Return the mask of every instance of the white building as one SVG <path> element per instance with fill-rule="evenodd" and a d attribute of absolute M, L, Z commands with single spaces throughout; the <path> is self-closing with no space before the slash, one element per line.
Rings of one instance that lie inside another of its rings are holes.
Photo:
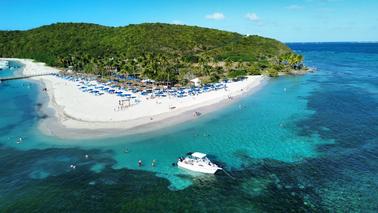
<path fill-rule="evenodd" d="M 195 78 L 189 81 L 193 84 L 195 85 L 193 86 L 200 86 L 201 84 L 201 80 L 199 78 Z"/>

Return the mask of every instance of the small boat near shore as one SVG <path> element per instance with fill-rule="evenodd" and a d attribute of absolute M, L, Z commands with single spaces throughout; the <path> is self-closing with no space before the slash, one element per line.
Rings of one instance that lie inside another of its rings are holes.
<path fill-rule="evenodd" d="M 188 155 L 184 158 L 180 157 L 177 163 L 178 167 L 193 171 L 198 172 L 209 174 L 213 174 L 217 172 L 218 170 L 222 170 L 222 168 L 217 165 L 213 163 L 206 157 L 207 155 L 203 153 L 198 152 L 194 152 L 192 153 L 188 153 Z"/>
<path fill-rule="evenodd" d="M 7 61 L 2 61 L 1 59 L 0 64 L 0 70 L 7 69 L 9 66 L 9 62 Z"/>

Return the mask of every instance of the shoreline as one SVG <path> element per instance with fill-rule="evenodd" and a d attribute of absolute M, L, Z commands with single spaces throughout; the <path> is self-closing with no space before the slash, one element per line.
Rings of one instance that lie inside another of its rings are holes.
<path fill-rule="evenodd" d="M 176 125 L 202 118 L 219 110 L 234 104 L 242 98 L 251 95 L 263 87 L 267 81 L 264 81 L 257 87 L 243 95 L 236 96 L 232 101 L 221 100 L 221 101 L 207 105 L 191 109 L 187 109 L 165 117 L 165 114 L 162 115 L 156 118 L 152 121 L 147 117 L 135 120 L 112 122 L 95 122 L 81 121 L 74 118 L 71 118 L 60 111 L 61 115 L 56 117 L 57 108 L 52 109 L 49 105 L 44 102 L 41 109 L 43 113 L 48 115 L 48 117 L 40 121 L 39 126 L 40 130 L 46 135 L 53 136 L 64 139 L 74 139 L 109 138 L 123 136 L 136 135 L 145 133 L 149 133 L 167 128 Z M 67 127 L 62 124 L 61 119 L 65 119 L 82 126 L 82 128 L 78 126 L 74 128 Z M 196 111 L 200 111 L 203 115 L 195 118 L 192 114 Z M 129 122 L 136 122 L 139 124 L 135 124 L 129 127 L 127 126 Z M 108 125 L 112 125 L 115 128 L 104 128 Z M 51 102 L 49 97 L 47 96 L 48 102 Z M 90 126 L 90 128 L 84 128 Z"/>
<path fill-rule="evenodd" d="M 201 117 L 230 105 L 238 100 L 259 90 L 267 82 L 267 77 L 263 76 L 250 76 L 242 82 L 230 83 L 235 84 L 235 88 L 231 87 L 232 91 L 227 92 L 219 91 L 211 91 L 210 94 L 200 94 L 196 97 L 178 98 L 163 98 L 156 100 L 156 103 L 148 99 L 141 103 L 126 110 L 118 113 L 109 108 L 108 102 L 115 101 L 116 96 L 112 97 L 105 96 L 91 97 L 74 87 L 72 83 L 54 76 L 41 76 L 30 78 L 42 84 L 42 88 L 48 88 L 46 93 L 41 91 L 38 98 L 42 101 L 41 113 L 46 114 L 47 118 L 41 120 L 38 125 L 41 132 L 49 136 L 67 139 L 84 139 L 122 136 L 140 134 L 159 130 L 195 119 L 201 119 Z M 41 63 L 36 63 L 26 59 L 16 59 L 12 58 L 7 60 L 16 61 L 23 64 L 22 72 L 28 74 L 33 71 L 49 71 L 60 72 L 56 68 L 48 67 Z M 165 104 L 173 102 L 177 109 L 167 111 Z M 199 111 L 202 115 L 194 118 L 193 113 Z M 232 95 L 233 100 L 228 100 L 227 95 Z M 88 107 L 81 106 L 89 103 Z"/>

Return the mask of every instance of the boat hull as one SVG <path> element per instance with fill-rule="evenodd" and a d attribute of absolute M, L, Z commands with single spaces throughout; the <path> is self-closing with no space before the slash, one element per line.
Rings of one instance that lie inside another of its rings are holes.
<path fill-rule="evenodd" d="M 217 171 L 221 169 L 222 168 L 206 166 L 193 165 L 186 163 L 178 161 L 180 162 L 177 163 L 178 167 L 182 168 L 196 172 L 204 173 L 209 174 L 213 174 L 217 172 Z"/>

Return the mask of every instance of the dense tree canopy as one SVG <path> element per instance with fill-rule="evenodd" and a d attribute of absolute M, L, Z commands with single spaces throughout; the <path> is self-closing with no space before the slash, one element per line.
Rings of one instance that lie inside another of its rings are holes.
<path fill-rule="evenodd" d="M 31 58 L 53 66 L 69 68 L 75 71 L 105 76 L 115 74 L 137 74 L 160 81 L 185 81 L 194 76 L 203 77 L 212 82 L 223 78 L 248 74 L 259 74 L 264 71 L 268 73 L 284 70 L 280 68 L 297 68 L 301 66 L 303 58 L 293 52 L 284 44 L 275 40 L 256 36 L 245 36 L 235 33 L 192 26 L 161 24 L 161 23 L 132 25 L 124 27 L 107 27 L 94 24 L 76 23 L 58 23 L 26 31 L 0 31 L 0 57 L 7 57 Z"/>

